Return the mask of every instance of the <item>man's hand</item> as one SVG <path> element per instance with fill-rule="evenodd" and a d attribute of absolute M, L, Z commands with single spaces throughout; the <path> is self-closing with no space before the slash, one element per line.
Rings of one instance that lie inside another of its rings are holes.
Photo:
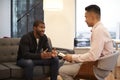
<path fill-rule="evenodd" d="M 46 49 L 45 52 L 44 50 L 42 54 L 41 52 L 41 58 L 44 59 L 49 59 L 53 57 L 56 57 L 57 55 L 57 53 L 56 49 L 53 49 L 52 52 L 47 52 L 48 49 Z"/>
<path fill-rule="evenodd" d="M 63 58 L 63 59 L 69 62 L 72 62 L 72 55 L 68 54 L 64 57 Z"/>
<path fill-rule="evenodd" d="M 56 57 L 57 56 L 57 52 L 56 49 L 53 49 L 51 55 L 52 57 Z"/>
<path fill-rule="evenodd" d="M 44 59 L 50 59 L 52 57 L 51 52 L 47 52 L 48 49 L 45 50 L 45 52 L 44 50 L 42 54 L 41 52 L 41 58 Z"/>

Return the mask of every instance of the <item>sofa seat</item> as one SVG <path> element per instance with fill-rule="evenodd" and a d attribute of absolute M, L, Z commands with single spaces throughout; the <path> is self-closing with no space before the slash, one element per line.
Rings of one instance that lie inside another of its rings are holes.
<path fill-rule="evenodd" d="M 24 73 L 23 75 L 24 71 L 21 67 L 17 66 L 15 62 L 5 62 L 7 63 L 2 63 L 1 67 L 3 64 L 5 68 L 6 69 L 8 69 L 10 74 L 10 78 L 15 79 L 19 78 L 17 79 L 22 78 L 23 78 Z M 37 78 L 42 78 L 47 76 L 49 71 L 49 67 L 47 66 L 42 67 L 44 66 L 36 66 L 34 69 L 34 76 L 35 78 L 39 77 Z M 4 68 L 3 67 L 3 69 L 4 69 Z M 43 71 L 43 69 L 44 69 L 44 70 Z M 8 70 L 6 70 L 6 71 L 7 71 Z M 44 73 L 44 74 L 43 75 L 43 73 Z M 6 78 L 7 78 L 7 77 L 6 76 Z"/>
<path fill-rule="evenodd" d="M 10 78 L 10 69 L 9 68 L 5 66 L 0 64 L 0 79 L 9 78 Z"/>
<path fill-rule="evenodd" d="M 21 78 L 23 75 L 23 69 L 21 67 L 17 66 L 15 62 L 5 62 L 7 63 L 2 63 L 3 65 L 9 68 L 10 72 L 10 77 L 13 78 Z"/>
<path fill-rule="evenodd" d="M 0 71 L 2 72 L 0 76 L 1 79 L 8 78 L 14 79 L 18 79 L 23 78 L 24 69 L 23 69 L 15 64 L 17 63 L 15 62 L 6 62 L 1 64 L 0 65 Z M 35 80 L 37 79 L 35 78 L 39 79 L 44 78 L 48 76 L 49 76 L 49 66 L 35 66 L 34 71 L 34 75 L 33 73 Z M 63 62 L 63 60 L 59 60 L 60 66 L 63 65 L 64 60 Z"/>
<path fill-rule="evenodd" d="M 20 67 L 16 65 L 17 55 L 17 53 L 19 45 L 20 38 L 0 38 L 0 80 L 24 80 L 24 69 L 23 69 Z M 33 75 L 35 79 L 33 80 L 44 80 L 44 76 L 45 78 L 49 76 L 49 66 L 35 66 Z M 60 52 L 67 53 L 71 53 L 74 51 L 72 50 L 60 48 L 57 48 L 55 47 L 56 50 Z M 48 37 L 48 42 L 51 47 L 52 47 L 51 41 Z M 62 66 L 64 61 L 63 60 L 59 60 L 60 62 L 60 66 Z"/>

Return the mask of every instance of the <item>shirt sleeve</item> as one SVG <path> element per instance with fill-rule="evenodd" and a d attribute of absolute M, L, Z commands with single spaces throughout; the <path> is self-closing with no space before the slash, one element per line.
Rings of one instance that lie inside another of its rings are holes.
<path fill-rule="evenodd" d="M 48 39 L 48 38 L 45 34 L 44 42 L 43 51 L 47 49 L 48 49 L 48 52 L 51 52 L 52 51 L 52 47 L 50 39 Z"/>
<path fill-rule="evenodd" d="M 91 47 L 89 51 L 89 52 L 82 54 L 73 55 L 72 58 L 74 61 L 79 62 L 92 61 L 96 61 L 101 55 L 104 45 L 104 32 L 101 30 L 99 29 L 101 28 L 97 29 L 92 33 L 91 38 Z"/>

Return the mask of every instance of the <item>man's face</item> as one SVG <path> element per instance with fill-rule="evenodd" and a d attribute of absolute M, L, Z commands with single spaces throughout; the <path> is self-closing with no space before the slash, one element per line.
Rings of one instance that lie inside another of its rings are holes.
<path fill-rule="evenodd" d="M 39 25 L 35 27 L 36 35 L 39 37 L 44 35 L 45 29 L 45 24 L 40 23 Z"/>
<path fill-rule="evenodd" d="M 94 13 L 90 12 L 86 12 L 85 15 L 85 20 L 86 18 L 85 22 L 87 23 L 88 27 L 92 27 L 94 24 L 93 25 L 94 17 Z"/>

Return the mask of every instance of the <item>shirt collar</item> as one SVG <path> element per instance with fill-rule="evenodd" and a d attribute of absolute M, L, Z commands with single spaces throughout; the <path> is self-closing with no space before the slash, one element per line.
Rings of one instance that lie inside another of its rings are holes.
<path fill-rule="evenodd" d="M 99 21 L 92 27 L 91 33 L 93 31 L 94 31 L 95 28 L 100 24 L 102 23 Z"/>

